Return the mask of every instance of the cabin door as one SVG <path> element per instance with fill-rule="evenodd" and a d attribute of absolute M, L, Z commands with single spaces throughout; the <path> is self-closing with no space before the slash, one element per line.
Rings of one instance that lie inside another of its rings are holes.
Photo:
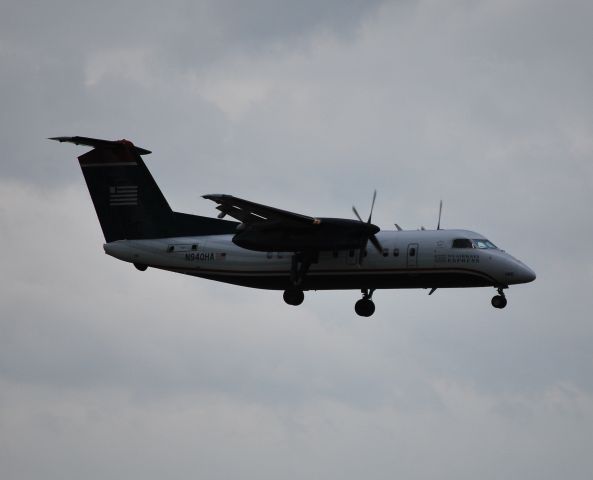
<path fill-rule="evenodd" d="M 418 244 L 416 243 L 412 243 L 408 245 L 407 252 L 407 266 L 410 267 L 417 267 L 418 263 Z"/>

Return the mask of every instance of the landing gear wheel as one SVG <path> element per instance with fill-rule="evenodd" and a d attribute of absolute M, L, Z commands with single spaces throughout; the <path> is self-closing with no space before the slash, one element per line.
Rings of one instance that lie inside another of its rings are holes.
<path fill-rule="evenodd" d="M 286 303 L 290 305 L 297 306 L 301 304 L 304 300 L 304 294 L 302 290 L 296 289 L 286 289 L 283 294 L 283 298 Z"/>
<path fill-rule="evenodd" d="M 507 304 L 507 300 L 505 296 L 503 295 L 497 295 L 492 298 L 491 302 L 492 306 L 498 309 L 504 309 Z"/>
<path fill-rule="evenodd" d="M 364 298 L 359 300 L 355 304 L 355 312 L 360 316 L 369 317 L 373 314 L 375 310 L 375 306 L 372 300 Z"/>

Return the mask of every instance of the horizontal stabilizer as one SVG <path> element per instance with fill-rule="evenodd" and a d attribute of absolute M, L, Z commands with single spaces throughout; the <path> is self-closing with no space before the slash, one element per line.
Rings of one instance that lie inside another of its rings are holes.
<path fill-rule="evenodd" d="M 114 148 L 122 145 L 126 145 L 134 149 L 135 153 L 139 155 L 146 155 L 151 153 L 151 151 L 136 146 L 131 142 L 125 139 L 114 141 L 78 136 L 68 137 L 52 137 L 48 139 L 63 142 L 67 142 L 80 145 L 90 146 L 96 148 Z"/>

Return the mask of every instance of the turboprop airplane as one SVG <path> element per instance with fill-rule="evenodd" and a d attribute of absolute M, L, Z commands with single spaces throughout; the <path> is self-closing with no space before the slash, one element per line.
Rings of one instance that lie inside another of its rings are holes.
<path fill-rule="evenodd" d="M 297 306 L 304 302 L 304 291 L 347 289 L 360 290 L 363 296 L 355 304 L 356 314 L 367 317 L 374 313 L 373 292 L 378 289 L 430 288 L 429 295 L 439 288 L 494 287 L 497 291 L 490 304 L 500 310 L 508 304 L 504 291 L 511 285 L 532 282 L 537 276 L 523 263 L 497 247 L 482 235 L 473 231 L 440 229 L 440 214 L 436 230 L 392 230 L 382 230 L 371 222 L 376 193 L 373 197 L 371 212 L 365 222 L 353 206 L 356 219 L 313 217 L 286 211 L 223 194 L 203 195 L 217 204 L 218 219 L 176 212 L 171 209 L 142 159 L 151 152 L 125 140 L 112 141 L 76 136 L 50 139 L 94 148 L 78 158 L 105 238 L 104 251 L 115 258 L 131 263 L 141 272 L 151 267 L 242 286 L 283 291 L 286 304 Z M 223 220 L 228 215 L 239 222 Z"/>

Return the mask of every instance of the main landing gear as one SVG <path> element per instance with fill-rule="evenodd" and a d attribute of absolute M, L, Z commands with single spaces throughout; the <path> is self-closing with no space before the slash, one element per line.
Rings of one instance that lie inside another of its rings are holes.
<path fill-rule="evenodd" d="M 505 308 L 507 304 L 507 300 L 505 296 L 502 288 L 498 288 L 497 291 L 498 291 L 498 295 L 496 295 L 492 298 L 491 303 L 494 308 L 501 309 Z"/>
<path fill-rule="evenodd" d="M 360 316 L 366 317 L 370 317 L 375 312 L 375 307 L 372 297 L 374 289 L 364 289 L 360 291 L 363 293 L 363 298 L 359 300 L 355 303 L 355 312 Z"/>
<path fill-rule="evenodd" d="M 290 305 L 297 306 L 301 304 L 304 300 L 304 292 L 296 287 L 285 289 L 283 296 L 285 302 Z"/>
<path fill-rule="evenodd" d="M 292 257 L 291 262 L 290 281 L 293 287 L 297 288 L 301 284 L 308 272 L 311 265 L 316 259 L 312 253 L 306 252 L 301 253 L 295 253 Z"/>
<path fill-rule="evenodd" d="M 302 283 L 312 263 L 316 262 L 316 258 L 307 252 L 294 254 L 291 261 L 290 282 L 290 286 L 284 291 L 283 296 L 284 301 L 290 305 L 297 306 L 303 303 L 304 299 L 304 295 Z M 376 289 L 362 289 L 362 298 L 355 303 L 355 311 L 359 316 L 370 317 L 375 311 L 375 306 L 372 300 L 372 295 Z"/>
<path fill-rule="evenodd" d="M 372 296 L 374 289 L 369 290 L 365 289 L 361 290 L 363 297 L 355 303 L 355 311 L 359 316 L 368 317 L 372 316 L 375 311 L 375 305 L 372 300 Z M 301 304 L 304 300 L 304 292 L 294 285 L 293 287 L 286 289 L 283 294 L 283 298 L 286 303 L 290 305 L 297 306 Z"/>
<path fill-rule="evenodd" d="M 292 256 L 291 263 L 290 280 L 291 286 L 284 291 L 283 298 L 286 303 L 290 305 L 297 306 L 301 304 L 304 300 L 304 292 L 300 286 L 308 271 L 312 263 L 316 260 L 314 255 L 307 252 L 302 253 L 296 253 Z"/>

